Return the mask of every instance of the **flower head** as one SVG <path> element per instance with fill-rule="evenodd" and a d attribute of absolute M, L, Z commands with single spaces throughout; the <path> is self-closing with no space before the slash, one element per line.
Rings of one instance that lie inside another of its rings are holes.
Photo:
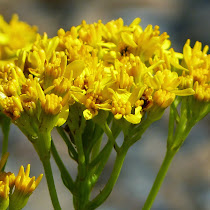
<path fill-rule="evenodd" d="M 37 34 L 37 27 L 32 27 L 27 24 L 27 23 L 20 21 L 19 20 L 17 15 L 13 15 L 11 20 L 9 23 L 5 22 L 5 21 L 1 15 L 0 18 L 0 32 L 1 30 L 0 37 L 0 59 L 3 60 L 11 58 L 15 56 L 16 56 L 17 50 L 22 49 L 22 48 L 29 49 L 34 41 L 35 41 Z"/>
<path fill-rule="evenodd" d="M 143 30 L 139 24 L 141 18 L 137 18 L 129 25 L 124 25 L 123 19 L 120 19 L 103 24 L 101 20 L 93 24 L 88 24 L 84 21 L 78 27 L 73 27 L 66 32 L 62 29 L 58 30 L 58 36 L 52 38 L 48 38 L 46 33 L 42 36 L 38 36 L 29 51 L 22 50 L 14 66 L 0 68 L 0 77 L 2 74 L 2 80 L 0 80 L 1 104 L 4 112 L 17 122 L 21 121 L 20 125 L 24 124 L 20 117 L 28 115 L 35 118 L 36 127 L 43 127 L 51 118 L 50 130 L 56 125 L 60 125 L 64 123 L 68 116 L 68 107 L 77 102 L 84 106 L 83 114 L 86 120 L 92 119 L 101 110 L 112 112 L 116 119 L 124 118 L 131 123 L 139 123 L 143 115 L 151 106 L 159 104 L 162 108 L 166 108 L 174 99 L 176 95 L 189 95 L 194 93 L 191 89 L 181 86 L 183 83 L 182 77 L 175 72 L 172 67 L 175 62 L 178 66 L 177 54 L 172 50 L 167 50 L 170 46 L 169 36 L 165 33 L 161 34 L 158 26 L 153 27 L 150 25 Z M 9 73 L 14 76 L 8 77 L 4 70 Z M 10 79 L 7 81 L 3 80 L 6 76 Z"/>
<path fill-rule="evenodd" d="M 14 208 L 21 209 L 27 204 L 28 199 L 35 189 L 36 189 L 40 182 L 43 176 L 43 174 L 41 174 L 35 181 L 35 177 L 30 178 L 29 176 L 30 172 L 30 164 L 28 164 L 28 165 L 25 172 L 24 173 L 24 168 L 25 167 L 21 166 L 18 174 L 15 179 L 13 192 L 12 190 L 10 196 L 10 205 L 9 203 L 10 208 Z"/>
<path fill-rule="evenodd" d="M 9 190 L 10 192 L 9 183 L 9 179 L 7 175 L 4 182 L 2 181 L 0 181 L 0 209 L 5 210 L 8 208 L 9 204 Z"/>

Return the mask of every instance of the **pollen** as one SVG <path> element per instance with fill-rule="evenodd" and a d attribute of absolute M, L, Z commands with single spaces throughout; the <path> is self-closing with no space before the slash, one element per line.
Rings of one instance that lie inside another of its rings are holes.
<path fill-rule="evenodd" d="M 8 184 L 11 189 L 13 186 L 14 186 L 16 177 L 15 178 L 15 174 L 10 172 L 0 172 L 0 181 L 2 181 L 6 183 L 6 179 L 8 179 Z"/>
<path fill-rule="evenodd" d="M 86 108 L 89 109 L 98 109 L 98 106 L 97 105 L 101 103 L 103 99 L 103 98 L 102 96 L 98 94 L 90 93 L 91 94 L 87 94 L 86 98 L 87 97 L 85 104 Z"/>
<path fill-rule="evenodd" d="M 65 94 L 70 88 L 71 86 L 71 80 L 70 82 L 67 78 L 61 77 L 58 78 L 53 81 L 54 88 L 53 90 L 56 94 L 61 95 Z"/>
<path fill-rule="evenodd" d="M 210 79 L 208 74 L 209 74 L 210 69 L 202 68 L 196 68 L 198 69 L 194 69 L 191 73 L 192 77 L 193 75 L 194 81 L 194 82 L 197 81 L 202 84 L 206 83 L 209 79 Z"/>
<path fill-rule="evenodd" d="M 120 89 L 129 89 L 133 84 L 134 80 L 133 76 L 129 76 L 122 68 L 120 72 L 120 73 L 117 74 L 116 78 L 116 82 Z"/>
<path fill-rule="evenodd" d="M 50 114 L 56 115 L 57 114 L 60 112 L 63 106 L 62 105 L 62 100 L 63 100 L 61 96 L 58 96 L 52 93 L 51 95 L 47 94 L 44 101 L 41 101 L 42 107 L 45 112 L 45 113 Z"/>
<path fill-rule="evenodd" d="M 166 108 L 171 105 L 171 104 L 174 100 L 175 98 L 175 94 L 167 91 L 165 90 L 159 89 L 159 90 L 155 92 L 153 96 L 153 100 L 155 103 L 156 104 L 160 107 L 162 108 Z"/>
<path fill-rule="evenodd" d="M 1 101 L 1 104 L 3 108 L 4 113 L 6 114 L 13 119 L 16 119 L 20 117 L 21 113 L 23 110 L 23 109 L 20 98 L 18 97 L 10 96 L 12 97 L 7 97 Z"/>
<path fill-rule="evenodd" d="M 130 102 L 129 101 L 125 102 L 122 101 L 124 100 L 119 99 L 118 101 L 114 100 L 112 103 L 112 107 L 111 111 L 114 115 L 119 114 L 123 115 L 121 116 L 131 114 L 132 107 Z"/>
<path fill-rule="evenodd" d="M 4 183 L 3 181 L 0 181 L 0 198 L 7 199 L 9 196 L 9 190 L 10 192 L 9 183 L 9 179 L 7 175 L 5 178 L 5 179 Z"/>
<path fill-rule="evenodd" d="M 186 76 L 182 76 L 181 79 L 180 87 L 183 88 L 189 88 L 193 87 L 193 76 L 191 75 L 184 75 Z"/>
<path fill-rule="evenodd" d="M 197 82 L 194 85 L 195 94 L 194 96 L 197 100 L 201 101 L 208 102 L 210 101 L 210 85 L 208 84 L 204 84 L 202 85 Z"/>

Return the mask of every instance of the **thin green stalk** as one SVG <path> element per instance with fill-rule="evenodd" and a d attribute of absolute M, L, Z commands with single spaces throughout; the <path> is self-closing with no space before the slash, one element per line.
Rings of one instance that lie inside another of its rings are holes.
<path fill-rule="evenodd" d="M 171 106 L 170 108 L 169 121 L 168 135 L 167 144 L 169 146 L 170 146 L 172 142 L 173 138 L 174 130 L 174 125 L 175 121 L 174 110 Z"/>
<path fill-rule="evenodd" d="M 124 161 L 128 148 L 129 147 L 123 147 L 123 145 L 117 154 L 113 170 L 109 179 L 107 183 L 103 189 L 100 193 L 100 194 L 96 196 L 93 200 L 88 203 L 85 207 L 86 210 L 92 210 L 96 208 L 102 204 L 107 198 L 111 192 L 118 178 Z"/>
<path fill-rule="evenodd" d="M 62 127 L 56 127 L 57 130 L 60 135 L 66 144 L 68 148 L 69 154 L 73 160 L 74 159 L 77 163 L 78 159 L 78 155 L 75 149 L 72 145 L 68 137 L 64 131 Z"/>
<path fill-rule="evenodd" d="M 60 210 L 61 208 L 59 203 L 55 186 L 54 181 L 53 175 L 51 167 L 50 158 L 51 139 L 51 132 L 49 131 L 47 132 L 39 132 L 37 138 L 34 140 L 33 145 L 35 148 L 39 156 L 44 168 L 45 174 L 50 195 L 53 206 L 55 210 Z"/>
<path fill-rule="evenodd" d="M 44 169 L 47 182 L 50 195 L 53 206 L 55 210 L 61 210 L 61 209 L 58 199 L 56 189 L 55 187 L 53 175 L 51 166 L 50 159 L 46 159 L 42 160 L 42 162 Z"/>
<path fill-rule="evenodd" d="M 106 154 L 107 157 L 107 152 L 111 149 L 112 149 L 113 146 L 111 142 L 109 140 L 107 143 L 100 152 L 92 161 L 89 166 L 90 169 L 95 167 L 101 160 Z"/>
<path fill-rule="evenodd" d="M 91 168 L 91 175 L 93 178 L 91 181 L 91 188 L 93 188 L 93 187 L 96 183 L 98 181 L 99 177 L 101 174 L 110 156 L 111 152 L 113 148 L 113 146 L 111 142 L 110 141 L 106 144 L 105 148 L 106 147 L 104 151 L 103 149 L 103 153 L 99 153 L 100 157 L 99 160 L 97 156 L 98 163 L 97 167 Z"/>
<path fill-rule="evenodd" d="M 78 174 L 75 183 L 75 193 L 73 197 L 73 201 L 75 209 L 80 210 L 82 210 L 88 201 L 90 193 L 90 188 L 88 180 L 87 171 L 86 160 L 83 145 L 81 134 L 79 130 L 77 130 L 74 136 L 75 138 L 75 143 L 77 148 L 78 154 Z"/>
<path fill-rule="evenodd" d="M 5 116 L 0 116 L 3 117 L 3 121 L 1 127 L 2 127 L 3 137 L 2 153 L 1 157 L 3 157 L 3 156 L 8 150 L 8 142 L 10 127 L 11 122 L 10 118 L 9 118 Z"/>
<path fill-rule="evenodd" d="M 115 139 L 112 133 L 112 132 L 109 127 L 107 123 L 104 123 L 103 129 L 107 136 L 108 136 L 109 140 L 110 141 L 111 141 L 116 151 L 120 150 L 119 149 L 119 147 L 115 141 Z"/>
<path fill-rule="evenodd" d="M 91 159 L 90 157 L 91 161 L 96 158 L 100 151 L 100 149 L 102 141 L 102 135 L 101 135 L 98 140 L 97 140 L 92 148 L 91 155 Z"/>
<path fill-rule="evenodd" d="M 143 134 L 147 129 L 155 120 L 153 121 L 149 119 L 145 119 L 145 120 L 141 122 L 139 126 L 134 128 L 135 129 L 132 129 L 128 136 L 126 138 L 129 143 L 126 144 L 129 144 L 129 147 L 135 143 L 137 141 L 141 139 L 141 137 Z"/>
<path fill-rule="evenodd" d="M 75 137 L 75 143 L 77 148 L 78 154 L 78 167 L 80 178 L 84 178 L 86 173 L 85 172 L 85 156 L 83 146 L 82 138 L 80 132 L 81 131 L 76 131 L 76 133 L 74 137 Z"/>
<path fill-rule="evenodd" d="M 166 153 L 164 160 L 157 175 L 154 183 L 153 184 L 152 189 L 151 189 L 146 201 L 142 209 L 143 210 L 147 210 L 151 209 L 153 203 L 160 188 L 163 181 L 165 177 L 172 160 L 177 151 L 172 151 L 168 150 Z"/>
<path fill-rule="evenodd" d="M 63 182 L 66 187 L 73 193 L 74 187 L 74 182 L 68 171 L 65 166 L 58 153 L 53 141 L 51 143 L 51 151 L 54 159 L 60 171 Z"/>

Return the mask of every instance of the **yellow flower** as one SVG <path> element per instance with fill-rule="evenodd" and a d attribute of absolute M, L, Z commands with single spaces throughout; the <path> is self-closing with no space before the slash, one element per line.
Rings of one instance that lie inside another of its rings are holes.
<path fill-rule="evenodd" d="M 169 37 L 166 32 L 160 35 L 159 26 L 155 26 L 153 30 L 152 25 L 148 25 L 143 31 L 142 27 L 138 24 L 141 22 L 140 18 L 136 18 L 130 25 L 131 26 L 124 26 L 123 24 L 123 20 L 121 19 L 115 20 L 117 21 L 112 21 L 106 24 L 107 32 L 111 34 L 111 37 L 108 39 L 116 45 L 116 47 L 111 48 L 111 50 L 112 51 L 108 52 L 113 54 L 114 49 L 117 53 L 117 57 L 118 59 L 120 55 L 128 55 L 131 53 L 135 55 L 140 57 L 142 61 L 148 61 L 152 56 L 156 54 L 160 54 L 160 51 L 168 49 L 170 46 L 170 42 L 168 39 Z"/>
<path fill-rule="evenodd" d="M 21 166 L 18 174 L 16 177 L 15 184 L 15 191 L 19 191 L 23 193 L 23 194 L 27 194 L 29 195 L 36 189 L 40 182 L 43 176 L 43 174 L 38 175 L 40 176 L 35 180 L 35 177 L 30 178 L 29 176 L 30 172 L 30 164 L 28 164 L 25 172 L 24 173 L 24 168 L 25 167 Z"/>
<path fill-rule="evenodd" d="M 9 208 L 13 209 L 13 208 L 17 209 L 21 209 L 26 205 L 28 200 L 30 196 L 37 187 L 39 184 L 43 176 L 43 174 L 40 174 L 38 178 L 35 181 L 35 177 L 30 178 L 29 176 L 30 172 L 30 164 L 28 164 L 25 172 L 24 173 L 24 168 L 25 167 L 21 166 L 18 174 L 16 177 L 15 181 L 14 190 L 11 194 L 10 197 L 10 201 Z"/>
<path fill-rule="evenodd" d="M 142 116 L 142 107 L 144 104 L 144 100 L 142 100 L 140 99 L 143 94 L 145 87 L 143 86 L 144 87 L 139 87 L 133 90 L 132 93 L 128 92 L 129 91 L 121 90 L 115 91 L 111 89 L 109 89 L 112 95 L 113 100 L 112 98 L 111 110 L 110 110 L 113 114 L 116 120 L 117 119 L 121 119 L 122 117 L 126 119 L 127 121 L 131 123 L 136 124 L 140 123 Z"/>
<path fill-rule="evenodd" d="M 9 197 L 9 189 L 10 191 L 9 184 L 9 180 L 8 176 L 6 176 L 4 181 L 0 181 L 0 207 L 1 205 L 2 199 L 8 199 Z"/>
<path fill-rule="evenodd" d="M 78 33 L 76 27 L 73 26 L 70 30 L 70 31 L 65 32 L 63 29 L 58 30 L 57 35 L 58 33 L 59 43 L 56 50 L 61 51 L 65 51 L 66 55 L 67 55 L 68 61 L 69 63 L 76 60 L 83 60 L 89 56 L 90 56 L 90 52 L 92 51 L 93 47 L 90 46 L 85 44 L 82 40 L 78 38 Z"/>
<path fill-rule="evenodd" d="M 202 45 L 201 43 L 197 41 L 192 49 L 190 46 L 190 40 L 188 39 L 183 49 L 183 60 L 185 63 L 185 64 L 189 70 L 189 74 L 193 76 L 194 83 L 195 82 L 197 81 L 201 84 L 208 83 L 210 82 L 210 63 L 209 65 L 210 60 L 210 56 L 207 52 L 209 48 L 207 45 L 204 48 L 202 52 Z"/>
<path fill-rule="evenodd" d="M 172 72 L 169 70 L 165 69 L 164 71 L 157 71 L 153 77 L 151 74 L 146 74 L 145 77 L 145 84 L 146 84 L 156 90 L 162 89 L 172 93 L 174 93 L 177 95 L 183 96 L 192 95 L 194 94 L 194 91 L 190 88 L 185 89 L 181 90 L 178 89 L 179 84 L 181 83 L 181 79 L 176 72 Z"/>
<path fill-rule="evenodd" d="M 19 96 L 14 97 L 16 96 L 7 97 L 3 96 L 1 100 L 1 105 L 3 109 L 4 113 L 14 120 L 15 120 L 20 117 L 21 113 L 22 111 L 23 113 L 23 109 L 20 98 Z"/>
<path fill-rule="evenodd" d="M 9 207 L 11 209 L 22 209 L 26 204 L 29 197 L 39 184 L 43 176 L 43 174 L 41 174 L 35 181 L 35 177 L 30 178 L 29 176 L 30 170 L 30 163 L 27 167 L 25 173 L 22 165 L 17 176 L 14 175 L 14 173 L 8 172 L 3 172 L 1 171 L 5 164 L 7 160 L 9 153 L 5 153 L 0 161 L 0 208 L 1 210 L 5 210 Z"/>
<path fill-rule="evenodd" d="M 54 94 L 48 94 L 46 95 L 44 100 L 41 100 L 41 103 L 42 107 L 46 114 L 50 114 L 54 115 L 58 114 L 61 110 L 63 106 L 62 105 L 62 99 L 63 101 L 62 97 L 60 97 Z"/>
<path fill-rule="evenodd" d="M 144 80 L 145 84 L 149 85 L 148 86 L 153 88 L 157 90 L 159 89 L 163 89 L 169 91 L 173 91 L 171 90 L 177 89 L 177 88 L 180 83 L 180 78 L 179 78 L 177 73 L 176 72 L 172 72 L 169 70 L 166 69 L 162 71 L 157 71 L 153 77 L 151 74 L 146 74 Z"/>
<path fill-rule="evenodd" d="M 18 15 L 14 15 L 9 23 L 5 22 L 2 16 L 0 16 L 0 32 L 1 30 L 0 37 L 0 59 L 8 59 L 15 56 L 18 49 L 24 48 L 29 49 L 34 41 L 35 41 L 37 34 L 37 28 L 33 26 L 33 27 L 30 26 L 26 23 L 18 20 Z"/>
<path fill-rule="evenodd" d="M 43 74 L 45 71 L 46 65 L 50 65 L 48 63 L 52 63 L 56 60 L 56 56 L 53 58 L 52 57 L 55 52 L 55 50 L 57 47 L 59 43 L 59 38 L 57 37 L 55 37 L 51 39 L 48 38 L 46 32 L 43 37 L 39 36 L 38 37 L 36 41 L 33 44 L 32 48 L 30 52 L 27 52 L 26 59 L 22 61 L 26 63 L 26 69 L 24 69 L 24 71 L 28 71 L 35 76 L 42 78 Z M 53 59 L 52 62 L 50 62 L 51 57 Z M 49 69 L 48 72 L 50 69 L 50 67 L 47 68 Z M 20 59 L 20 58 L 21 57 L 17 58 Z"/>
<path fill-rule="evenodd" d="M 166 108 L 171 105 L 171 104 L 174 100 L 175 98 L 175 94 L 165 90 L 160 89 L 156 91 L 155 92 L 153 96 L 153 100 L 158 106 L 162 108 Z"/>
<path fill-rule="evenodd" d="M 0 91 L 6 95 L 9 96 L 16 96 L 20 94 L 21 88 L 21 84 L 25 81 L 25 77 L 21 69 L 13 64 L 14 63 L 10 63 L 0 66 Z"/>
<path fill-rule="evenodd" d="M 9 204 L 9 190 L 10 192 L 9 184 L 9 180 L 8 176 L 6 176 L 5 181 L 6 182 L 0 181 L 0 209 L 2 210 L 6 210 L 8 208 Z"/>
<path fill-rule="evenodd" d="M 197 80 L 194 85 L 195 94 L 194 96 L 197 100 L 206 102 L 210 102 L 210 84 L 199 84 Z"/>
<path fill-rule="evenodd" d="M 130 63 L 122 62 L 121 62 L 117 59 L 115 59 L 115 66 L 114 64 L 115 69 L 112 71 L 112 75 L 114 83 L 114 87 L 111 88 L 116 89 L 125 89 L 130 90 L 134 83 L 134 77 L 129 75 L 127 72 L 128 70 L 129 72 L 127 64 L 129 64 Z"/>

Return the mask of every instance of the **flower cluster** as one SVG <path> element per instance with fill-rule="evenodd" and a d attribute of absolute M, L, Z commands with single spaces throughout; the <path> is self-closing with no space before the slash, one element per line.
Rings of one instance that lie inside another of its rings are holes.
<path fill-rule="evenodd" d="M 42 36 L 36 32 L 36 28 L 19 21 L 15 15 L 9 24 L 0 17 L 0 111 L 8 116 L 20 129 L 32 143 L 39 156 L 44 168 L 51 197 L 52 203 L 55 209 L 61 209 L 56 192 L 50 164 L 50 154 L 52 153 L 61 172 L 62 179 L 66 187 L 72 192 L 75 209 L 93 209 L 99 206 L 108 196 L 115 183 L 121 169 L 124 158 L 130 146 L 140 139 L 145 130 L 154 122 L 160 119 L 165 109 L 171 105 L 169 121 L 169 135 L 167 148 L 173 156 L 181 146 L 193 125 L 209 113 L 210 109 L 210 56 L 206 45 L 203 50 L 200 42 L 196 42 L 192 49 L 188 40 L 185 45 L 182 53 L 175 52 L 169 39 L 169 35 L 165 32 L 161 34 L 158 26 L 148 25 L 144 30 L 140 25 L 141 18 L 137 18 L 129 25 L 124 25 L 123 19 L 113 20 L 105 24 L 100 21 L 89 25 L 84 21 L 79 25 L 67 31 L 59 29 L 55 37 L 49 38 L 45 32 Z M 13 205 L 23 207 L 32 192 L 40 182 L 42 175 L 36 180 L 29 177 L 30 164 L 25 171 L 22 166 L 17 177 L 11 173 L 0 172 L 0 210 L 9 205 L 13 210 Z M 56 150 L 51 137 L 51 131 L 55 126 L 68 147 L 70 157 L 78 163 L 78 173 L 75 182 L 70 176 Z M 91 201 L 88 198 L 104 167 L 113 148 L 116 152 L 116 160 L 109 180 L 103 190 Z M 116 141 L 117 136 L 123 130 L 124 140 L 120 147 Z M 108 138 L 107 144 L 101 149 L 101 140 L 104 132 Z"/>
<path fill-rule="evenodd" d="M 209 47 L 206 45 L 202 51 L 202 45 L 201 43 L 197 41 L 192 49 L 190 46 L 190 40 L 187 40 L 183 50 L 183 58 L 182 65 L 190 71 L 188 72 L 183 72 L 182 85 L 185 87 L 193 87 L 193 88 L 195 92 L 195 98 L 200 101 L 209 102 L 210 100 L 210 63 L 209 65 L 210 59 L 210 55 L 208 54 L 207 54 Z"/>
<path fill-rule="evenodd" d="M 25 172 L 24 173 L 24 168 L 25 167 L 21 166 L 19 172 L 17 176 L 16 177 L 14 173 L 9 172 L 5 172 L 1 171 L 8 157 L 8 153 L 6 153 L 2 158 L 0 162 L 0 209 L 5 210 L 3 209 L 7 209 L 8 205 L 10 209 L 21 209 L 25 206 L 27 202 L 29 197 L 39 184 L 43 176 L 43 174 L 41 174 L 35 181 L 35 177 L 30 178 L 29 176 L 30 170 L 30 163 L 27 167 Z"/>
<path fill-rule="evenodd" d="M 137 18 L 128 26 L 124 25 L 122 18 L 105 24 L 100 21 L 98 23 L 88 24 L 84 21 L 79 26 L 73 27 L 67 33 L 62 29 L 58 30 L 58 36 L 49 39 L 46 34 L 37 36 L 36 40 L 30 48 L 19 50 L 17 61 L 0 66 L 0 103 L 3 111 L 15 121 L 19 119 L 24 112 L 29 116 L 34 116 L 40 125 L 46 122 L 45 117 L 53 119 L 52 127 L 56 125 L 61 125 L 67 120 L 69 105 L 78 102 L 84 106 L 83 114 L 86 120 L 92 119 L 101 110 L 112 112 L 116 119 L 124 118 L 129 122 L 135 124 L 140 123 L 141 119 L 145 112 L 155 106 L 165 109 L 174 101 L 176 95 L 190 95 L 194 94 L 192 87 L 180 86 L 183 82 L 182 77 L 187 74 L 189 66 L 180 66 L 179 62 L 180 54 L 173 51 L 173 49 L 169 49 L 170 43 L 168 34 L 165 32 L 161 34 L 157 25 L 153 28 L 150 24 L 143 30 L 139 24 L 141 18 Z M 201 92 L 201 87 L 196 84 L 194 88 L 196 93 Z M 181 76 L 176 70 L 177 65 L 182 72 Z M 184 61 L 189 54 L 184 53 Z M 188 58 L 190 66 L 192 63 L 191 58 Z M 202 86 L 203 91 L 207 86 Z M 32 34 L 28 34 L 32 39 Z"/>
<path fill-rule="evenodd" d="M 19 20 L 17 15 L 14 15 L 9 23 L 6 22 L 2 16 L 0 16 L 0 57 L 1 63 L 3 59 L 4 60 L 13 59 L 16 55 L 17 51 L 22 48 L 28 49 L 32 46 L 30 45 L 35 41 L 37 34 L 37 27 L 34 26 L 32 27 L 24 22 L 20 21 Z"/>

